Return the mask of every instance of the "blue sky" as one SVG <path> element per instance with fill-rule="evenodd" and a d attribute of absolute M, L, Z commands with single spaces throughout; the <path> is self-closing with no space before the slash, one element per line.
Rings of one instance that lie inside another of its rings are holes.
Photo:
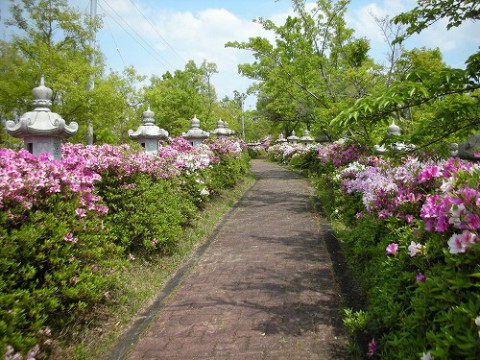
<path fill-rule="evenodd" d="M 237 71 L 237 64 L 253 61 L 250 52 L 224 47 L 227 41 L 246 41 L 253 36 L 263 36 L 273 40 L 272 34 L 264 32 L 258 24 L 251 21 L 255 18 L 262 17 L 280 24 L 292 13 L 290 0 L 103 0 L 98 0 L 97 13 L 104 17 L 104 27 L 97 35 L 97 44 L 105 55 L 108 67 L 119 72 L 125 66 L 134 66 L 139 73 L 149 75 L 154 74 L 160 76 L 168 70 L 184 69 L 186 61 L 193 60 L 198 64 L 205 60 L 216 63 L 219 71 L 212 79 L 219 97 L 232 96 L 234 90 L 245 91 L 251 81 L 240 76 Z M 446 32 L 445 23 L 440 22 L 422 34 L 413 36 L 407 43 L 407 48 L 419 47 L 440 48 L 448 65 L 455 67 L 464 67 L 464 62 L 469 55 L 476 51 L 480 43 L 480 23 L 469 22 L 456 29 Z M 346 17 L 348 27 L 355 29 L 355 36 L 365 36 L 370 40 L 371 48 L 370 55 L 379 63 L 385 62 L 387 50 L 378 27 L 373 20 L 373 15 L 390 17 L 414 7 L 416 2 L 412 0 L 352 0 Z M 81 11 L 89 12 L 90 0 L 68 0 Z M 9 17 L 6 10 L 7 0 L 0 0 L 2 18 Z M 254 107 L 254 99 L 247 99 L 247 107 Z M 2 37 L 8 36 L 9 29 L 5 29 L 0 33 Z"/>

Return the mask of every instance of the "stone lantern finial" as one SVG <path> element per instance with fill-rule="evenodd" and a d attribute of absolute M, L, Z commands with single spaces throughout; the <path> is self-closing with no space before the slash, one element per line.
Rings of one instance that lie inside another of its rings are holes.
<path fill-rule="evenodd" d="M 50 108 L 52 104 L 53 91 L 49 88 L 44 85 L 44 75 L 41 75 L 40 85 L 32 90 L 32 96 L 33 100 L 32 103 L 35 108 L 44 107 Z"/>
<path fill-rule="evenodd" d="M 55 160 L 61 160 L 61 146 L 62 140 L 74 135 L 78 129 L 78 123 L 72 122 L 67 126 L 65 120 L 58 114 L 51 111 L 50 108 L 52 101 L 53 91 L 44 85 L 44 76 L 41 77 L 40 85 L 32 90 L 33 105 L 35 109 L 22 115 L 18 122 L 10 121 L 6 121 L 6 130 L 11 136 L 23 138 L 25 149 L 37 156 L 47 153 L 51 154 Z"/>
<path fill-rule="evenodd" d="M 154 112 L 150 110 L 150 105 L 149 105 L 147 110 L 143 112 L 143 121 L 145 125 L 153 125 L 154 123 Z"/>
<path fill-rule="evenodd" d="M 287 142 L 287 138 L 286 140 L 283 133 L 284 132 L 280 133 L 276 141 L 276 143 L 282 144 L 283 143 Z"/>
<path fill-rule="evenodd" d="M 143 124 L 136 131 L 130 130 L 128 132 L 129 137 L 133 140 L 137 141 L 144 148 L 146 153 L 154 155 L 158 155 L 159 140 L 163 140 L 167 138 L 169 134 L 166 130 L 160 128 L 154 124 L 154 112 L 150 110 L 150 106 L 148 106 L 148 109 L 143 112 Z"/>

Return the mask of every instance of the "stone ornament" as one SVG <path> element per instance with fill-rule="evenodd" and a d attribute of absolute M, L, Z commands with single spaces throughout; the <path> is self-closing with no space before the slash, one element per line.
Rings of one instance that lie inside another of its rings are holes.
<path fill-rule="evenodd" d="M 169 134 L 166 130 L 162 129 L 154 124 L 154 112 L 150 110 L 150 105 L 147 110 L 143 112 L 143 124 L 136 131 L 128 130 L 128 134 L 131 139 L 137 141 L 143 147 L 145 152 L 154 155 L 158 155 L 159 140 L 163 140 L 167 139 Z"/>
<path fill-rule="evenodd" d="M 32 90 L 32 95 L 33 99 L 32 103 L 34 110 L 27 112 L 21 116 L 18 122 L 10 121 L 6 121 L 6 129 L 7 133 L 14 137 L 21 138 L 24 140 L 24 148 L 33 154 L 39 156 L 45 153 L 51 154 L 55 160 L 61 160 L 61 144 L 63 140 L 75 134 L 78 130 L 78 124 L 72 121 L 68 126 L 60 115 L 51 111 L 53 91 L 44 85 L 44 76 L 41 77 L 40 85 Z"/>
<path fill-rule="evenodd" d="M 209 138 L 210 134 L 204 130 L 200 129 L 200 121 L 195 115 L 193 119 L 191 121 L 191 126 L 189 130 L 185 133 L 182 134 L 183 137 L 190 142 L 192 146 L 196 147 L 201 144 L 203 140 Z"/>

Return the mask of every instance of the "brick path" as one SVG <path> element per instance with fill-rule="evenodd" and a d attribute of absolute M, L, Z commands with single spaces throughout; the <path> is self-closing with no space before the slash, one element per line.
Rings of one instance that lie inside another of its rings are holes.
<path fill-rule="evenodd" d="M 338 298 L 329 256 L 323 241 L 320 222 L 313 212 L 311 204 L 311 190 L 306 180 L 274 164 L 256 160 L 252 162 L 252 170 L 259 179 L 243 198 L 217 233 L 210 246 L 193 267 L 170 299 L 156 316 L 148 328 L 129 352 L 128 359 L 134 360 L 143 359 L 236 359 L 241 360 L 256 359 L 346 359 L 342 352 L 343 337 L 338 331 Z"/>

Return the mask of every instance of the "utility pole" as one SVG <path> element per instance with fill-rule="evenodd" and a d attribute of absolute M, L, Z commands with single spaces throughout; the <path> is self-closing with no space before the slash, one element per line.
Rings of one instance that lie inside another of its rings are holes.
<path fill-rule="evenodd" d="M 94 19 L 96 18 L 97 8 L 97 0 L 90 0 L 90 10 L 91 30 L 90 45 L 92 52 L 90 56 L 90 65 L 93 69 L 95 60 L 95 52 L 94 54 L 95 46 L 96 36 L 94 28 Z M 86 138 L 87 145 L 92 145 L 94 136 L 93 123 L 93 115 L 91 110 L 91 106 L 89 106 L 89 118 L 87 122 L 87 140 Z M 91 76 L 89 83 L 89 91 L 92 92 L 94 88 L 94 72 Z M 90 98 L 89 104 L 91 104 L 91 93 Z"/>
<path fill-rule="evenodd" d="M 241 108 L 242 116 L 242 137 L 244 141 L 245 139 L 245 130 L 244 113 L 244 100 L 242 97 L 242 110 Z"/>
<path fill-rule="evenodd" d="M 242 119 L 241 117 L 242 123 L 242 137 L 244 141 L 245 139 L 245 124 L 244 107 L 244 102 L 247 96 L 247 94 L 243 93 L 240 95 L 241 103 L 241 107 Z"/>

